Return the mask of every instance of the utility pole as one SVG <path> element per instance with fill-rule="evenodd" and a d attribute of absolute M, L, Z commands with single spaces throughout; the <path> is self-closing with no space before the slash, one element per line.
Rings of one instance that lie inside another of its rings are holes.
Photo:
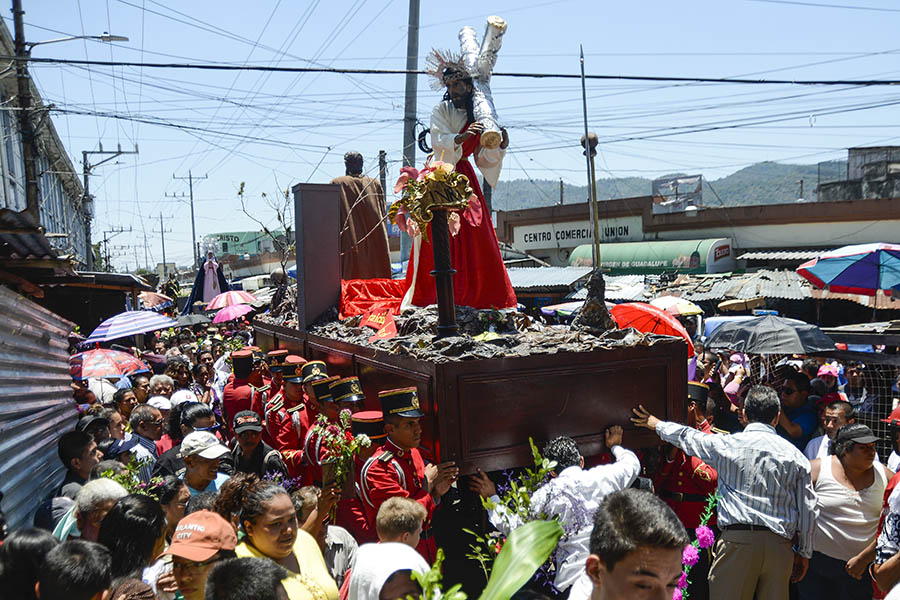
<path fill-rule="evenodd" d="M 149 272 L 149 259 L 147 241 L 146 232 L 144 229 L 143 235 L 144 243 L 145 265 L 145 270 Z"/>
<path fill-rule="evenodd" d="M 199 255 L 196 238 L 193 190 L 193 182 L 195 179 L 200 180 L 209 178 L 207 174 L 201 177 L 193 177 L 190 169 L 188 177 L 178 177 L 173 174 L 173 179 L 186 180 L 189 182 L 189 190 L 191 214 L 192 238 L 192 242 L 194 258 L 193 268 L 197 269 L 199 265 Z"/>
<path fill-rule="evenodd" d="M 379 175 L 381 186 L 383 191 L 386 191 L 387 188 L 386 183 L 387 169 L 386 152 L 383 150 L 379 150 Z M 386 192 L 385 195 L 386 198 Z"/>
<path fill-rule="evenodd" d="M 34 219 L 35 223 L 40 223 L 40 196 L 38 183 L 36 159 L 37 155 L 33 125 L 31 121 L 31 83 L 27 68 L 27 60 L 30 54 L 25 40 L 23 20 L 24 11 L 21 0 L 13 0 L 12 7 L 14 18 L 17 89 L 17 97 L 19 112 L 19 127 L 22 140 L 26 201 L 26 212 Z"/>
<path fill-rule="evenodd" d="M 161 235 L 162 259 L 163 271 L 161 279 L 160 277 L 160 282 L 168 278 L 167 269 L 165 246 L 165 235 L 166 231 L 163 225 L 163 216 L 161 212 L 159 216 L 160 222 L 160 228 L 159 232 Z M 170 232 L 172 230 L 167 230 Z"/>
<path fill-rule="evenodd" d="M 415 136 L 417 93 L 417 75 L 413 72 L 418 69 L 419 29 L 420 0 L 409 0 L 409 7 L 407 57 L 406 65 L 407 73 L 405 83 L 404 131 L 403 142 L 403 156 L 402 160 L 404 166 L 415 166 L 416 158 L 416 141 Z M 410 255 L 412 247 L 412 239 L 407 233 L 400 231 L 400 258 L 401 262 Z"/>
<path fill-rule="evenodd" d="M 560 205 L 564 204 L 564 185 L 563 180 L 564 179 L 560 178 L 559 183 L 559 203 Z"/>
<path fill-rule="evenodd" d="M 98 143 L 99 150 L 93 151 L 83 151 L 83 192 L 82 207 L 84 215 L 85 227 L 85 236 L 87 247 L 87 270 L 92 271 L 94 267 L 93 250 L 91 243 L 91 220 L 93 216 L 93 198 L 90 193 L 89 188 L 89 177 L 92 169 L 114 159 L 119 156 L 125 154 L 139 154 L 137 143 L 133 151 L 122 151 L 121 145 L 117 145 L 117 151 L 104 151 L 102 143 Z M 94 164 L 90 164 L 87 156 L 92 154 L 99 155 L 109 155 L 108 157 Z"/>
<path fill-rule="evenodd" d="M 492 215 L 492 187 L 487 181 L 483 179 L 482 182 L 482 188 L 489 216 Z"/>
<path fill-rule="evenodd" d="M 106 261 L 105 268 L 106 272 L 111 272 L 110 257 L 108 242 L 120 233 L 131 232 L 133 228 L 129 227 L 127 230 L 120 227 L 118 228 L 113 228 L 112 230 L 104 231 L 103 241 L 104 253 Z"/>

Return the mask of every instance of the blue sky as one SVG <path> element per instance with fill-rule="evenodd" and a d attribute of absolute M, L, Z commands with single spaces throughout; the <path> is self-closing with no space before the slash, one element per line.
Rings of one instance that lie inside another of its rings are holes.
<path fill-rule="evenodd" d="M 113 226 L 133 229 L 115 239 L 118 269 L 143 266 L 145 232 L 151 266 L 161 259 L 159 214 L 165 218 L 167 259 L 188 264 L 191 256 L 190 207 L 165 195 L 187 193 L 187 183 L 172 176 L 209 175 L 195 186 L 198 240 L 203 234 L 257 228 L 241 211 L 235 194 L 242 181 L 254 216 L 271 223 L 275 215 L 259 197 L 304 181 L 325 182 L 343 173 L 343 152 L 358 149 L 375 174 L 378 150 L 387 150 L 390 182 L 396 177 L 402 150 L 403 76 L 200 71 L 35 64 L 30 70 L 45 99 L 61 109 L 52 118 L 78 169 L 82 150 L 139 146 L 141 153 L 98 168 L 90 184 L 96 199 L 95 240 Z M 457 32 L 464 24 L 482 32 L 486 16 L 496 13 L 509 21 L 496 71 L 578 73 L 578 44 L 584 44 L 588 74 L 808 79 L 899 79 L 897 29 L 900 7 L 889 0 L 817 2 L 770 0 L 607 2 L 505 0 L 494 2 L 422 2 L 419 64 L 431 47 L 458 49 Z M 711 180 L 763 160 L 810 163 L 844 157 L 848 146 L 900 144 L 900 91 L 890 87 L 824 87 L 657 83 L 608 80 L 588 82 L 590 125 L 602 138 L 598 168 L 603 176 L 656 176 L 675 171 L 701 173 Z M 333 67 L 405 68 L 407 1 L 265 1 L 81 0 L 62 2 L 24 0 L 27 40 L 107 32 L 131 38 L 117 44 L 77 41 L 35 47 L 34 57 L 125 61 L 306 66 L 311 61 Z M 577 80 L 494 78 L 494 102 L 512 140 L 502 179 L 537 178 L 584 182 L 580 85 Z M 420 76 L 418 116 L 425 123 L 439 97 Z"/>

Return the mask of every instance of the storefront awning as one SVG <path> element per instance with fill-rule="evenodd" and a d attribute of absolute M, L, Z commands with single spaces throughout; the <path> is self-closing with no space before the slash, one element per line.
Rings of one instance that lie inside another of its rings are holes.
<path fill-rule="evenodd" d="M 606 272 L 613 274 L 656 274 L 666 272 L 695 273 L 720 273 L 735 270 L 734 256 L 730 238 L 714 238 L 712 239 L 664 241 L 600 244 L 600 267 Z M 592 257 L 591 244 L 577 246 L 569 257 L 569 266 L 592 266 Z"/>

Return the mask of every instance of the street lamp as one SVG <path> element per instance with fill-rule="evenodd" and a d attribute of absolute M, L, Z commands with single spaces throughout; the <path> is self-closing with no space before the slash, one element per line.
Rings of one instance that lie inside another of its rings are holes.
<path fill-rule="evenodd" d="M 28 42 L 25 44 L 27 52 L 30 52 L 35 46 L 61 42 L 84 39 L 93 40 L 110 43 L 111 42 L 128 42 L 130 38 L 123 36 L 112 35 L 106 32 L 100 35 L 69 36 L 36 42 Z"/>

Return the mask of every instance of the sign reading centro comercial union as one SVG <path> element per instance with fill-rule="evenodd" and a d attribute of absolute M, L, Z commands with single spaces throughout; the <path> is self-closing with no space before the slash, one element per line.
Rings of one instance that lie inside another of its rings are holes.
<path fill-rule="evenodd" d="M 580 245 L 590 243 L 593 239 L 593 232 L 590 220 L 566 222 L 529 225 L 515 227 L 514 234 L 514 246 L 521 250 L 529 250 L 559 248 L 573 248 Z M 638 241 L 643 240 L 642 221 L 641 216 L 632 216 L 603 220 L 599 222 L 600 242 L 615 242 Z"/>

